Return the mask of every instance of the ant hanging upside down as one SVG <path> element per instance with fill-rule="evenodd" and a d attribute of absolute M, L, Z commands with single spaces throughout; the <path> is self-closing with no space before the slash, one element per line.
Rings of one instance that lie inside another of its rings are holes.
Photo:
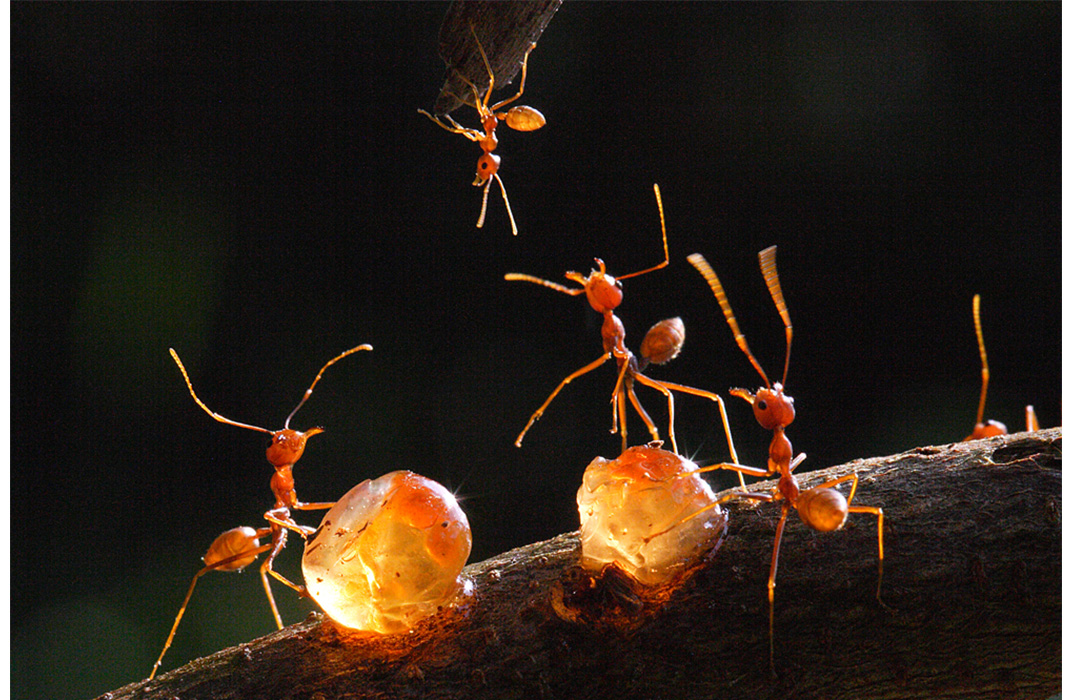
<path fill-rule="evenodd" d="M 518 231 L 503 182 L 498 174 L 501 159 L 494 152 L 498 144 L 496 129 L 501 121 L 516 131 L 534 131 L 546 125 L 546 118 L 535 108 L 524 105 L 514 106 L 506 112 L 498 112 L 502 107 L 516 100 L 523 94 L 526 80 L 528 56 L 535 47 L 532 43 L 524 55 L 520 87 L 515 95 L 492 105 L 489 104 L 495 81 L 494 75 L 481 43 L 475 34 L 474 29 L 470 27 L 478 49 L 483 59 L 489 78 L 488 86 L 482 98 L 476 85 L 458 73 L 459 77 L 472 88 L 474 95 L 474 104 L 484 131 L 461 126 L 448 114 L 443 115 L 449 124 L 422 109 L 417 110 L 445 130 L 462 135 L 479 144 L 484 154 L 478 159 L 476 176 L 473 185 L 484 187 L 482 206 L 476 226 L 481 229 L 485 219 L 489 190 L 493 180 L 498 182 L 510 221 L 513 235 L 517 235 Z"/>
<path fill-rule="evenodd" d="M 525 274 L 509 273 L 504 276 L 507 281 L 528 281 L 573 296 L 585 294 L 592 308 L 604 316 L 601 329 L 603 354 L 596 360 L 567 376 L 533 414 L 515 442 L 520 447 L 526 433 L 563 388 L 574 379 L 599 367 L 611 358 L 615 359 L 618 367 L 618 376 L 611 399 L 614 433 L 619 421 L 623 452 L 627 447 L 626 400 L 630 401 L 648 428 L 653 440 L 660 440 L 656 426 L 641 405 L 634 391 L 635 381 L 662 392 L 668 403 L 668 430 L 673 452 L 677 451 L 674 427 L 674 390 L 710 399 L 718 404 L 733 464 L 738 462 L 722 398 L 714 393 L 679 384 L 649 378 L 642 372 L 648 364 L 664 364 L 678 355 L 684 341 L 684 326 L 679 318 L 668 319 L 655 324 L 643 338 L 638 359 L 624 344 L 625 330 L 622 321 L 613 313 L 623 300 L 622 280 L 642 275 L 666 267 L 669 263 L 667 240 L 660 190 L 655 183 L 654 190 L 659 210 L 665 259 L 653 267 L 617 277 L 608 274 L 604 262 L 596 257 L 597 269 L 586 276 L 572 271 L 566 273 L 565 278 L 582 285 L 576 289 Z"/>

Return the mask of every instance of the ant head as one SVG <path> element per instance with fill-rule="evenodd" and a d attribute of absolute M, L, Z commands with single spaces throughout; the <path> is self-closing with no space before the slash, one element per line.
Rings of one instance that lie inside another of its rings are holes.
<path fill-rule="evenodd" d="M 585 277 L 575 272 L 566 273 L 566 278 L 582 284 L 591 307 L 598 313 L 610 312 L 619 306 L 623 299 L 623 291 L 617 279 L 607 274 L 604 262 L 598 258 L 594 258 L 599 270 L 592 270 L 589 276 Z"/>
<path fill-rule="evenodd" d="M 267 460 L 276 468 L 293 464 L 301 458 L 307 438 L 325 431 L 320 427 L 315 427 L 303 432 L 287 428 L 272 432 L 272 442 L 266 451 Z"/>
<path fill-rule="evenodd" d="M 793 398 L 784 394 L 782 383 L 776 382 L 772 388 L 765 387 L 761 388 L 754 394 L 742 389 L 731 389 L 730 393 L 751 403 L 756 418 L 763 428 L 772 430 L 778 427 L 782 428 L 791 424 L 795 417 Z"/>
<path fill-rule="evenodd" d="M 967 440 L 975 440 L 1004 435 L 1008 435 L 1008 429 L 1002 422 L 990 419 L 978 423 L 974 426 L 973 431 Z"/>
<path fill-rule="evenodd" d="M 486 184 L 497 172 L 499 168 L 501 160 L 499 156 L 490 152 L 486 152 L 477 160 L 477 170 L 476 177 L 473 183 L 474 186 L 481 186 Z"/>

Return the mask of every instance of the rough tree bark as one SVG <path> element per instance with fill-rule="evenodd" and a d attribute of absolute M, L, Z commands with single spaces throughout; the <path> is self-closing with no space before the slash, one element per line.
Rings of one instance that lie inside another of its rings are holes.
<path fill-rule="evenodd" d="M 876 518 L 854 515 L 842 531 L 817 535 L 790 515 L 781 553 L 776 600 L 776 676 L 768 668 L 766 580 L 778 507 L 730 503 L 729 533 L 716 553 L 705 558 L 675 591 L 639 597 L 611 576 L 583 596 L 574 595 L 590 580 L 577 575 L 578 537 L 571 533 L 514 550 L 465 569 L 477 588 L 467 604 L 430 620 L 411 634 L 380 637 L 348 633 L 320 616 L 194 662 L 150 682 L 138 682 L 103 696 L 111 698 L 303 698 L 719 698 L 1048 698 L 1061 690 L 1061 428 L 969 443 L 921 448 L 895 456 L 862 460 L 802 476 L 803 487 L 856 470 L 861 477 L 856 502 L 883 507 L 886 516 L 883 606 L 877 603 Z"/>
<path fill-rule="evenodd" d="M 510 83 L 520 70 L 523 58 L 531 44 L 537 42 L 562 0 L 531 0 L 524 2 L 499 2 L 491 0 L 453 0 L 445 16 L 439 33 L 439 54 L 448 67 L 446 77 L 434 106 L 434 114 L 439 115 L 451 112 L 464 104 L 472 105 L 474 98 L 467 80 L 479 87 L 481 97 L 489 83 L 486 66 L 472 34 L 478 37 L 495 76 L 495 90 L 499 90 Z M 499 99 L 510 94 L 496 93 Z"/>

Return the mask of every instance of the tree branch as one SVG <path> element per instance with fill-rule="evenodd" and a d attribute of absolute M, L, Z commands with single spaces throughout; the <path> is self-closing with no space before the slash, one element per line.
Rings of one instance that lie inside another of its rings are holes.
<path fill-rule="evenodd" d="M 511 551 L 466 568 L 476 593 L 464 606 L 430 619 L 411 634 L 381 637 L 347 632 L 320 616 L 194 662 L 150 682 L 135 683 L 103 696 L 112 698 L 504 698 L 859 698 L 1047 698 L 1061 690 L 1061 428 L 982 441 L 917 449 L 899 455 L 863 460 L 803 475 L 803 487 L 854 471 L 861 477 L 855 503 L 883 507 L 886 517 L 883 599 L 891 609 L 877 604 L 876 518 L 858 513 L 838 532 L 818 535 L 790 516 L 781 551 L 776 600 L 776 677 L 769 671 L 766 584 L 778 507 L 732 502 L 726 540 L 676 590 L 637 594 L 609 576 L 594 589 L 576 569 L 579 540 L 574 532 Z M 752 490 L 769 490 L 771 482 L 752 486 Z"/>

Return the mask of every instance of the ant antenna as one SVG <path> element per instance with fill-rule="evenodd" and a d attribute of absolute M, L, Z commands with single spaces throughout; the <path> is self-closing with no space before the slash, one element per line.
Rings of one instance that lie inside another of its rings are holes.
<path fill-rule="evenodd" d="M 327 368 L 342 359 L 358 351 L 366 350 L 370 352 L 373 348 L 368 344 L 363 344 L 356 347 L 349 349 L 327 362 L 320 370 L 300 401 L 287 418 L 284 424 L 284 429 L 288 429 L 290 420 L 308 399 L 311 395 L 315 386 L 318 382 Z"/>
<path fill-rule="evenodd" d="M 712 268 L 700 253 L 690 254 L 687 259 L 705 279 L 713 292 L 721 308 L 732 331 L 737 344 L 748 358 L 763 380 L 767 388 L 772 388 L 770 381 L 758 361 L 750 350 L 744 336 L 741 331 L 718 277 Z M 783 302 L 782 295 L 778 304 L 778 310 Z M 775 278 L 775 260 L 774 262 L 774 280 Z M 774 300 L 776 303 L 777 297 L 774 293 Z M 779 294 L 779 283 L 776 288 Z M 763 264 L 763 274 L 765 269 Z"/>
<path fill-rule="evenodd" d="M 169 348 L 169 352 L 179 369 L 196 404 L 217 421 L 230 425 L 262 432 L 273 435 L 272 431 L 256 426 L 235 421 L 224 417 L 210 410 L 197 396 L 193 388 L 187 372 L 184 366 L 176 352 L 173 348 Z"/>
<path fill-rule="evenodd" d="M 786 352 L 783 378 L 781 384 L 785 386 L 793 335 L 793 328 L 781 288 L 777 271 L 775 255 L 777 247 L 775 245 L 760 251 L 759 256 L 760 268 L 774 302 L 785 326 L 786 340 Z"/>
<path fill-rule="evenodd" d="M 978 342 L 982 366 L 982 386 L 976 423 L 981 424 L 983 420 L 984 408 L 985 406 L 990 375 L 989 367 L 983 337 L 980 316 L 980 294 L 975 294 L 973 298 L 973 315 L 976 334 Z"/>
<path fill-rule="evenodd" d="M 665 223 L 662 201 L 659 187 L 656 182 L 653 187 L 658 207 L 662 233 L 663 237 L 663 245 L 665 256 L 664 261 L 653 267 L 643 270 L 615 277 L 617 280 L 621 280 L 634 277 L 666 267 L 669 263 L 669 256 Z"/>

